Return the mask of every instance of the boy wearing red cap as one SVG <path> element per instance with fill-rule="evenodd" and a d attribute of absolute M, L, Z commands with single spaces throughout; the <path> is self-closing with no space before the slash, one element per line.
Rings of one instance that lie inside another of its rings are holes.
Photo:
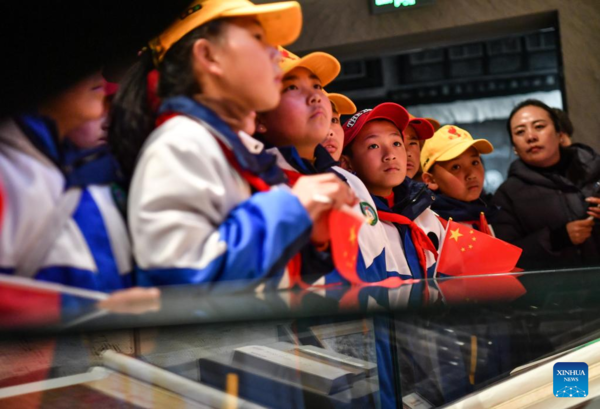
<path fill-rule="evenodd" d="M 406 129 L 403 133 L 407 155 L 407 177 L 420 182 L 422 181 L 421 177 L 420 156 L 421 148 L 425 140 L 430 138 L 436 130 L 440 128 L 440 123 L 431 118 L 418 118 L 409 113 L 410 120 Z"/>
<path fill-rule="evenodd" d="M 383 224 L 389 244 L 385 251 L 392 257 L 386 261 L 388 274 L 394 272 L 404 278 L 425 278 L 434 274 L 438 247 L 443 238 L 444 230 L 434 213 L 429 209 L 431 199 L 425 186 L 407 178 L 407 158 L 403 134 L 410 120 L 408 112 L 398 104 L 384 102 L 373 109 L 367 109 L 359 112 L 349 119 L 344 125 L 345 138 L 344 143 L 344 160 L 349 170 L 355 173 L 363 182 L 369 191 L 376 205 L 378 222 Z M 431 128 L 428 137 L 434 132 Z"/>

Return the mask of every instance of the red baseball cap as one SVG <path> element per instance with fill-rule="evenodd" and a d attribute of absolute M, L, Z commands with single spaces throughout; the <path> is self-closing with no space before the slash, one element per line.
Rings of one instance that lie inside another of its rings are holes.
<path fill-rule="evenodd" d="M 365 124 L 372 120 L 381 119 L 390 121 L 402 132 L 405 130 L 409 122 L 409 115 L 405 108 L 395 103 L 382 103 L 371 109 L 365 109 L 358 112 L 345 122 L 343 127 L 344 131 L 344 148 L 350 144 L 354 140 Z"/>
<path fill-rule="evenodd" d="M 419 140 L 424 140 L 428 139 L 432 137 L 435 131 L 434 127 L 430 121 L 424 118 L 417 118 L 409 113 L 409 118 L 410 118 L 408 126 L 411 126 L 415 131 Z"/>

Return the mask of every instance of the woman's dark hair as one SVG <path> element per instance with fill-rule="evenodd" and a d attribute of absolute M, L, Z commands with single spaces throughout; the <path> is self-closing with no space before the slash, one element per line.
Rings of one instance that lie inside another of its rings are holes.
<path fill-rule="evenodd" d="M 542 109 L 547 112 L 554 125 L 556 132 L 561 132 L 561 128 L 559 119 L 555 111 L 543 102 L 535 99 L 528 99 L 523 101 L 514 107 L 509 116 L 507 122 L 507 129 L 511 144 L 513 143 L 512 136 L 511 121 L 514 115 L 521 109 L 528 106 L 534 106 Z"/>
<path fill-rule="evenodd" d="M 558 108 L 552 108 L 553 112 L 554 111 L 558 118 L 560 126 L 561 131 L 566 134 L 570 137 L 572 137 L 574 132 L 574 128 L 572 123 L 567 113 L 564 111 Z"/>
<path fill-rule="evenodd" d="M 139 153 L 145 141 L 155 126 L 156 114 L 150 106 L 147 89 L 147 74 L 155 68 L 150 50 L 145 50 L 136 64 L 130 68 L 120 86 L 119 90 L 114 99 L 110 114 L 110 123 L 108 131 L 108 141 L 128 183 L 132 176 Z M 224 19 L 211 21 L 189 32 L 178 41 L 172 45 L 157 68 L 159 75 L 157 95 L 161 100 L 180 95 L 190 96 L 202 92 L 193 71 L 191 55 L 194 43 L 199 39 L 216 37 L 222 32 Z"/>

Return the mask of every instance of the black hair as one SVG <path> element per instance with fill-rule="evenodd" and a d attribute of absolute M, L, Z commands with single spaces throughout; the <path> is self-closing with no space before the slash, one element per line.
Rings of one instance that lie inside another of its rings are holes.
<path fill-rule="evenodd" d="M 337 109 L 336 105 L 332 102 L 330 101 L 332 108 L 333 113 L 338 114 L 339 116 L 339 111 Z"/>
<path fill-rule="evenodd" d="M 513 144 L 511 124 L 511 121 L 514 115 L 521 109 L 528 106 L 534 106 L 545 110 L 548 114 L 553 123 L 555 129 L 557 133 L 561 132 L 561 128 L 559 119 L 556 113 L 553 109 L 543 102 L 535 99 L 528 99 L 523 101 L 514 107 L 509 116 L 507 122 L 507 129 L 511 144 Z"/>
<path fill-rule="evenodd" d="M 156 115 L 148 102 L 147 81 L 148 74 L 155 68 L 151 51 L 146 49 L 141 55 L 138 62 L 130 68 L 120 85 L 119 90 L 114 99 L 110 115 L 110 123 L 108 131 L 108 142 L 121 167 L 127 182 L 131 179 L 139 153 L 146 139 L 155 127 Z M 157 89 L 157 95 L 160 100 L 180 95 L 190 96 L 202 92 L 193 71 L 191 55 L 193 46 L 196 41 L 203 38 L 213 38 L 222 32 L 224 19 L 211 21 L 189 32 L 174 44 L 166 53 L 163 60 L 158 64 L 159 79 Z"/>
<path fill-rule="evenodd" d="M 554 111 L 558 118 L 561 131 L 568 135 L 571 138 L 574 132 L 574 127 L 567 113 L 561 109 L 557 108 L 552 108 L 553 112 Z"/>
<path fill-rule="evenodd" d="M 347 146 L 343 148 L 342 153 L 344 155 L 352 159 L 353 157 L 353 153 L 351 148 L 354 142 L 355 141 L 351 141 Z"/>

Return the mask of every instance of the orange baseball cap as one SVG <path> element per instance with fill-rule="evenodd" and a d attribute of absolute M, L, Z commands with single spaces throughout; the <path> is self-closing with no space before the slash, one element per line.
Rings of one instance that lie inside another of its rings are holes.
<path fill-rule="evenodd" d="M 154 54 L 155 61 L 160 62 L 171 46 L 192 30 L 210 21 L 221 18 L 236 17 L 255 17 L 261 25 L 265 31 L 265 41 L 273 46 L 286 45 L 295 41 L 300 34 L 302 25 L 302 16 L 300 4 L 295 1 L 288 1 L 256 5 L 248 0 L 196 0 L 185 10 L 181 14 L 177 20 L 159 36 L 150 41 L 149 45 Z"/>
<path fill-rule="evenodd" d="M 327 95 L 330 101 L 334 104 L 337 111 L 340 115 L 351 115 L 357 112 L 357 108 L 350 98 L 344 95 L 336 93 L 328 93 Z"/>
<path fill-rule="evenodd" d="M 287 50 L 282 47 L 279 47 L 281 58 L 279 65 L 284 75 L 298 67 L 303 67 L 309 70 L 319 78 L 322 86 L 326 86 L 334 80 L 340 72 L 341 68 L 339 61 L 331 55 L 323 52 L 314 52 L 302 57 L 300 57 Z"/>
<path fill-rule="evenodd" d="M 474 140 L 468 132 L 458 127 L 451 125 L 446 125 L 435 132 L 432 138 L 426 141 L 422 149 L 420 158 L 423 171 L 426 172 L 437 162 L 441 162 L 455 159 L 471 147 L 474 147 L 480 154 L 487 154 L 493 151 L 493 145 L 488 141 L 484 139 L 480 139 Z"/>

